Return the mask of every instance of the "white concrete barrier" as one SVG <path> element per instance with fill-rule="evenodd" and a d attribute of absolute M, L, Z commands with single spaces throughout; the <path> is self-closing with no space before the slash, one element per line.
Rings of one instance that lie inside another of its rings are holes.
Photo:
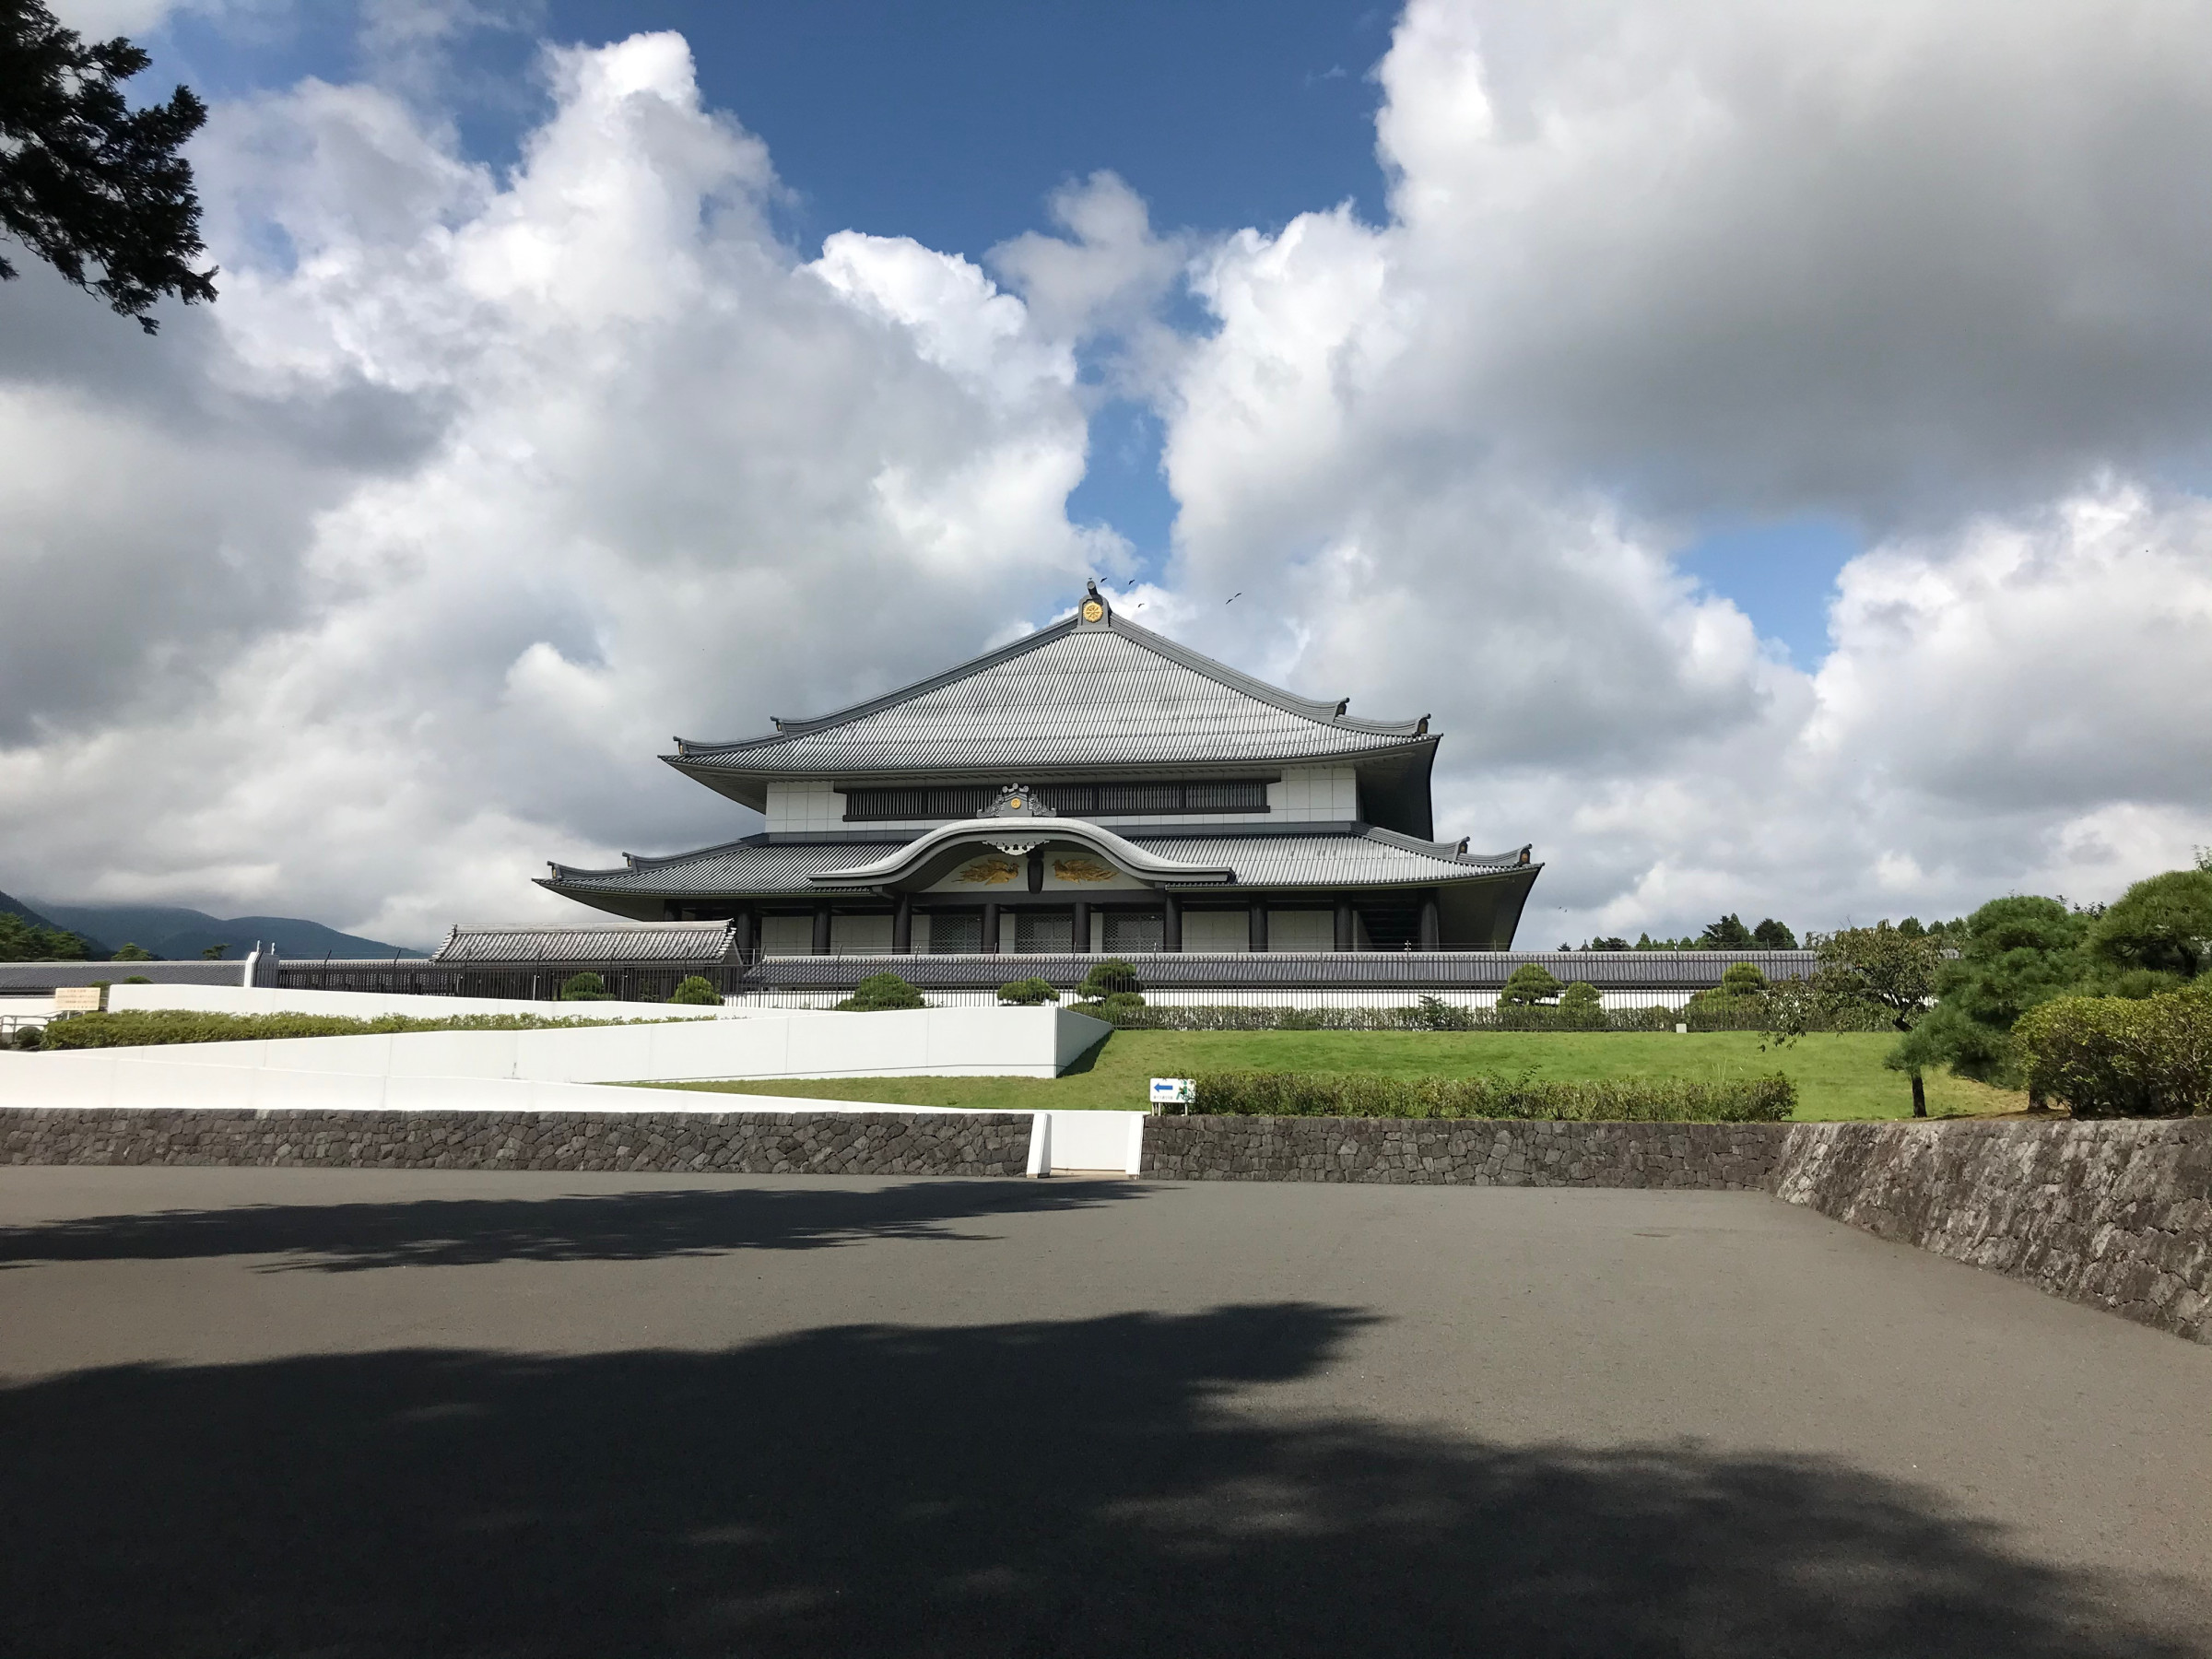
<path fill-rule="evenodd" d="M 0 1104 L 16 1107 L 137 1111 L 357 1111 L 478 1112 L 704 1113 L 737 1112 L 889 1112 L 904 1113 L 958 1112 L 967 1109 L 585 1084 L 509 1078 L 397 1076 L 180 1063 L 175 1056 L 183 1044 L 160 1048 L 118 1049 L 23 1058 L 71 1061 L 68 1066 L 42 1068 L 32 1088 L 18 1090 L 18 1067 L 0 1067 Z"/>
<path fill-rule="evenodd" d="M 1063 1171 L 1117 1171 L 1132 1176 L 1140 1173 L 1144 1128 L 1149 1112 L 1084 1110 L 1054 1110 L 1035 1113 L 1042 1127 L 1032 1129 L 1030 1174 L 1042 1177 Z"/>
<path fill-rule="evenodd" d="M 192 1104 L 238 1103 L 236 1074 L 270 1070 L 299 1077 L 464 1079 L 590 1084 L 785 1077 L 1013 1076 L 1050 1077 L 1110 1033 L 1110 1027 L 1087 1016 L 1052 1008 L 974 1008 L 828 1016 L 813 1015 L 516 1031 L 451 1031 L 266 1040 L 0 1055 L 0 1104 L 93 1104 L 84 1091 L 109 1088 L 116 1104 L 160 1104 L 145 1094 L 158 1073 L 163 1088 L 194 1090 Z M 138 1082 L 125 1092 L 116 1068 L 127 1059 Z M 194 1071 L 218 1075 L 187 1085 Z M 108 1077 L 107 1085 L 80 1078 Z"/>

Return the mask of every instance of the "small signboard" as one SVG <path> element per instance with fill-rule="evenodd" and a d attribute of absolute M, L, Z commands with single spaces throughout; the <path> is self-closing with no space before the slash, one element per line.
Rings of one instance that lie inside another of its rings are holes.
<path fill-rule="evenodd" d="M 1156 1109 L 1171 1105 L 1182 1105 L 1187 1107 L 1194 1099 L 1194 1085 L 1191 1078 L 1153 1077 L 1150 1081 L 1150 1101 Z"/>
<path fill-rule="evenodd" d="M 97 986 L 58 987 L 53 994 L 53 1005 L 56 1012 L 96 1012 L 101 1008 L 102 989 Z"/>

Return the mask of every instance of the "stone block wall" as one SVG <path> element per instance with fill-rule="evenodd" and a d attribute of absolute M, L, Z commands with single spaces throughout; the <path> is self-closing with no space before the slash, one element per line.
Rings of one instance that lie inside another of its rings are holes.
<path fill-rule="evenodd" d="M 1791 1126 L 1772 1180 L 1777 1195 L 1883 1236 L 2029 1281 L 2046 1290 L 2202 1342 L 2212 1343 L 2212 1118 L 2171 1121 L 1823 1124 Z"/>
<path fill-rule="evenodd" d="M 1022 1176 L 1025 1172 L 1031 1119 L 1028 1113 L 934 1114 L 887 1112 L 627 1112 L 623 1113 L 197 1110 L 147 1112 L 125 1110 L 0 1109 L 0 1163 L 582 1171 L 785 1174 Z"/>
<path fill-rule="evenodd" d="M 1762 1190 L 1890 1239 L 2031 1282 L 2047 1290 L 2200 1342 L 2212 1343 L 2212 1119 L 2111 1123 L 2049 1122 L 1690 1124 L 1163 1116 L 1147 1123 L 1143 1172 L 1159 1179 Z M 0 1163 L 199 1165 L 800 1174 L 1022 1176 L 1032 1122 L 1029 1113 L 776 1112 L 499 1112 L 199 1110 L 159 1111 L 0 1108 Z"/>
<path fill-rule="evenodd" d="M 1147 1124 L 1143 1172 L 1164 1179 L 1382 1182 L 1436 1184 L 1735 1189 L 1768 1188 L 1789 1125 L 1210 1116 L 1166 1116 Z"/>

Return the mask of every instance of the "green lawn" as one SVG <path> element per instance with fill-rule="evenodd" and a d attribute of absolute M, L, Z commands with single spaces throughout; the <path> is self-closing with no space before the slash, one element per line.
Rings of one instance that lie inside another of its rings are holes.
<path fill-rule="evenodd" d="M 1909 1082 L 1879 1063 L 1893 1039 L 1878 1032 L 1809 1036 L 1781 1051 L 1762 1053 L 1757 1033 L 1244 1032 L 1119 1031 L 1061 1078 L 869 1078 L 672 1085 L 737 1092 L 1015 1110 L 1144 1107 L 1149 1077 L 1228 1069 L 1370 1072 L 1405 1076 L 1499 1074 L 1564 1079 L 1647 1075 L 1712 1079 L 1783 1071 L 1798 1084 L 1801 1119 L 1865 1119 L 1910 1115 Z M 2026 1098 L 1943 1074 L 1926 1078 L 1931 1113 L 1947 1116 L 2021 1110 Z"/>

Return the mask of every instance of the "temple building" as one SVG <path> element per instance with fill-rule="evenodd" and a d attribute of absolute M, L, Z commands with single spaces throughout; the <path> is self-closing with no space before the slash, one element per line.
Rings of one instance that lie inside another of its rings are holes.
<path fill-rule="evenodd" d="M 1369 720 L 1260 682 L 1121 618 L 1093 582 L 1076 613 L 1034 634 L 904 688 L 818 718 L 774 720 L 772 734 L 731 743 L 678 740 L 668 765 L 765 816 L 762 831 L 702 850 L 596 870 L 553 865 L 543 887 L 634 921 L 729 921 L 746 957 L 1507 950 L 1539 869 L 1527 847 L 1488 855 L 1435 837 L 1430 782 L 1440 735 L 1427 720 Z"/>

